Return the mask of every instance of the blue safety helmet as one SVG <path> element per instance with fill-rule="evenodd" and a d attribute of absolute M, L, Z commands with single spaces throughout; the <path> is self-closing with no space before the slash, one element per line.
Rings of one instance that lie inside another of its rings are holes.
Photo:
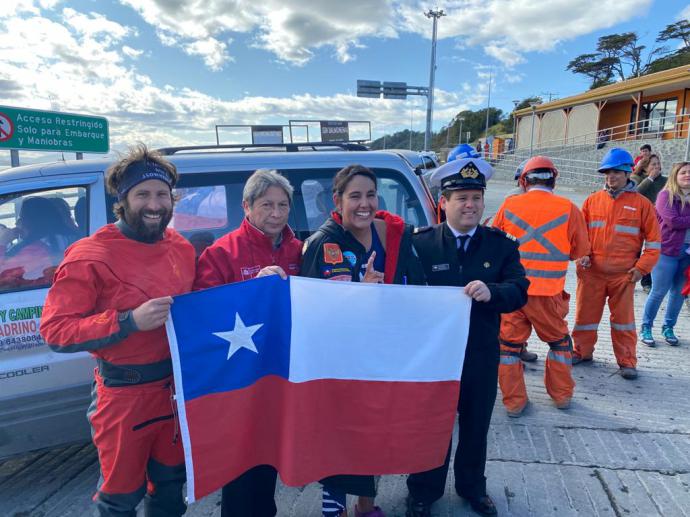
<path fill-rule="evenodd" d="M 529 161 L 529 158 L 524 160 L 518 165 L 514 175 L 514 180 L 517 181 L 520 177 L 524 168 L 525 164 Z"/>
<path fill-rule="evenodd" d="M 602 173 L 608 170 L 618 170 L 630 173 L 633 171 L 634 161 L 630 153 L 624 149 L 620 148 L 611 148 L 603 158 L 599 168 L 597 170 Z"/>
<path fill-rule="evenodd" d="M 475 148 L 468 144 L 460 144 L 454 148 L 450 151 L 447 158 L 447 162 L 458 159 L 469 158 L 479 158 L 480 154 L 476 152 Z"/>

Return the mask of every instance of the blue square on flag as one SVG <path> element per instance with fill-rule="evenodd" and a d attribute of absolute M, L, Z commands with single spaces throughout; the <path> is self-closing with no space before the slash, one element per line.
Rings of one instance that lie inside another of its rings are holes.
<path fill-rule="evenodd" d="M 191 294 L 176 297 L 171 309 L 177 335 L 185 399 L 189 401 L 200 396 L 243 388 L 251 385 L 264 376 L 275 375 L 287 379 L 289 375 L 290 335 L 291 322 L 289 284 L 275 275 L 241 283 L 242 287 L 226 285 Z M 184 316 L 194 314 L 191 318 Z"/>

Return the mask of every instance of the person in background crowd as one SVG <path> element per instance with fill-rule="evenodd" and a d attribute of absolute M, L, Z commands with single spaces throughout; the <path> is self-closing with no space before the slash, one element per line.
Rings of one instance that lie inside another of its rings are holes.
<path fill-rule="evenodd" d="M 105 172 L 109 192 L 118 197 L 115 207 L 118 223 L 104 226 L 91 236 L 80 240 L 70 247 L 56 272 L 44 306 L 40 328 L 41 335 L 53 351 L 61 353 L 90 352 L 97 360 L 92 404 L 87 414 L 98 453 L 101 474 L 94 500 L 101 517 L 136 517 L 138 503 L 145 496 L 144 514 L 150 517 L 178 517 L 187 511 L 181 491 L 185 482 L 184 454 L 174 411 L 172 364 L 164 326 L 169 314 L 173 296 L 190 292 L 194 279 L 195 259 L 193 247 L 176 231 L 167 227 L 172 217 L 174 198 L 172 192 L 178 178 L 176 168 L 159 154 L 139 145 Z"/>
<path fill-rule="evenodd" d="M 669 293 L 668 302 L 662 328 L 662 334 L 666 342 L 673 346 L 678 345 L 679 341 L 674 332 L 675 327 L 683 302 L 682 289 L 685 281 L 684 273 L 690 264 L 690 256 L 687 252 L 690 245 L 690 162 L 675 163 L 666 184 L 657 197 L 656 204 L 657 217 L 661 226 L 661 254 L 658 262 L 652 272 L 652 288 L 645 305 L 641 330 L 641 341 L 648 346 L 656 346 L 652 332 L 653 324 L 664 297 Z"/>
<path fill-rule="evenodd" d="M 487 493 L 485 471 L 488 431 L 497 392 L 499 357 L 498 337 L 501 313 L 511 313 L 526 304 L 529 283 L 521 262 L 516 239 L 495 228 L 479 225 L 483 212 L 486 181 L 493 173 L 492 167 L 480 158 L 467 158 L 450 162 L 438 168 L 432 176 L 432 183 L 441 189 L 440 207 L 446 213 L 446 222 L 415 230 L 414 244 L 424 268 L 429 285 L 460 286 L 473 299 L 466 353 L 462 373 L 458 405 L 459 439 L 454 458 L 455 492 L 468 501 L 474 511 L 484 515 L 496 515 L 497 510 L 492 499 Z M 443 497 L 452 450 L 451 443 L 443 466 L 424 472 L 411 474 L 408 479 L 407 517 L 430 517 L 432 503 Z M 439 310 L 452 310 L 452 307 L 440 307 Z"/>
<path fill-rule="evenodd" d="M 638 174 L 639 172 L 647 167 L 649 157 L 652 153 L 652 149 L 650 144 L 644 144 L 640 146 L 640 154 L 635 157 L 634 162 L 633 173 Z"/>
<path fill-rule="evenodd" d="M 605 175 L 605 188 L 590 195 L 583 204 L 582 211 L 588 226 L 591 256 L 580 260 L 577 271 L 576 315 L 572 335 L 574 341 L 573 364 L 592 361 L 594 349 L 597 339 L 597 331 L 607 298 L 610 312 L 612 346 L 622 377 L 629 380 L 637 378 L 636 331 L 634 308 L 634 286 L 644 274 L 650 273 L 658 259 L 661 245 L 659 229 L 654 208 L 650 201 L 638 193 L 629 177 L 632 171 L 633 159 L 628 152 L 620 148 L 612 148 L 603 158 L 598 171 Z"/>
<path fill-rule="evenodd" d="M 288 225 L 293 189 L 288 180 L 274 170 L 260 169 L 251 175 L 244 186 L 242 204 L 245 216 L 239 228 L 221 237 L 206 249 L 199 258 L 194 290 L 202 289 L 268 275 L 279 274 L 282 278 L 299 273 L 302 244 Z M 260 465 L 249 470 L 222 488 L 221 517 L 270 517 L 276 515 L 275 490 L 277 475 L 276 469 L 269 465 Z"/>
<path fill-rule="evenodd" d="M 501 355 L 499 369 L 499 381 L 505 407 L 510 417 L 520 417 L 528 402 L 522 363 L 519 359 L 534 328 L 540 339 L 549 345 L 544 376 L 545 387 L 558 409 L 567 409 L 573 396 L 575 384 L 571 374 L 572 343 L 565 318 L 569 311 L 570 296 L 564 289 L 569 261 L 589 256 L 590 248 L 586 226 L 582 213 L 571 201 L 553 193 L 559 173 L 551 160 L 543 156 L 535 156 L 528 160 L 521 173 L 520 182 L 526 192 L 506 199 L 499 209 L 493 221 L 494 226 L 519 238 L 521 261 L 530 282 L 528 303 L 519 310 L 502 316 L 500 332 Z"/>
<path fill-rule="evenodd" d="M 667 182 L 667 177 L 662 175 L 662 171 L 660 157 L 656 154 L 650 154 L 646 162 L 647 164 L 645 168 L 639 167 L 635 167 L 636 172 L 631 175 L 631 179 L 636 185 L 637 191 L 648 199 L 654 204 L 658 194 Z M 650 292 L 652 285 L 652 274 L 644 275 L 640 283 L 646 293 Z"/>
<path fill-rule="evenodd" d="M 322 225 L 304 244 L 301 276 L 341 281 L 395 284 L 424 284 L 424 274 L 412 244 L 412 229 L 398 216 L 378 209 L 377 179 L 373 171 L 360 165 L 351 165 L 340 170 L 333 179 L 333 201 L 336 209 Z M 376 485 L 374 476 L 350 475 L 344 474 L 322 479 L 323 487 L 322 513 L 326 517 L 346 515 L 346 493 L 359 495 L 355 510 L 356 517 L 384 517 L 383 511 L 374 504 Z"/>

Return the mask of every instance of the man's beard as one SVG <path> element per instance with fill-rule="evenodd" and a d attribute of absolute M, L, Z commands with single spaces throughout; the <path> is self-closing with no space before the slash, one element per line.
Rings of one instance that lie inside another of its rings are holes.
<path fill-rule="evenodd" d="M 172 218 L 172 209 L 162 208 L 156 211 L 149 210 L 144 208 L 136 212 L 131 211 L 126 202 L 123 204 L 125 221 L 136 234 L 139 240 L 149 243 L 153 243 L 162 239 L 166 228 Z M 150 221 L 147 225 L 143 215 L 160 215 L 161 217 L 155 227 Z"/>

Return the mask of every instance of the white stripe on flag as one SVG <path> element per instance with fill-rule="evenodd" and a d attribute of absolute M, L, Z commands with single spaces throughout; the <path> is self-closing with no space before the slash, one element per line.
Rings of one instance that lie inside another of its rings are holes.
<path fill-rule="evenodd" d="M 195 483 L 191 441 L 187 419 L 185 401 L 183 393 L 182 376 L 180 358 L 178 347 L 178 343 L 172 317 L 168 317 L 165 326 L 169 344 L 173 366 L 173 370 L 175 382 L 175 398 L 177 409 L 177 418 L 179 423 L 185 458 L 186 480 L 186 488 L 187 492 L 186 501 L 191 504 L 195 501 L 194 491 Z"/>
<path fill-rule="evenodd" d="M 459 287 L 406 286 L 356 283 L 290 277 L 292 326 L 289 381 L 302 382 L 319 379 L 345 379 L 383 381 L 424 382 L 459 380 L 462 368 L 469 329 L 471 300 Z"/>

